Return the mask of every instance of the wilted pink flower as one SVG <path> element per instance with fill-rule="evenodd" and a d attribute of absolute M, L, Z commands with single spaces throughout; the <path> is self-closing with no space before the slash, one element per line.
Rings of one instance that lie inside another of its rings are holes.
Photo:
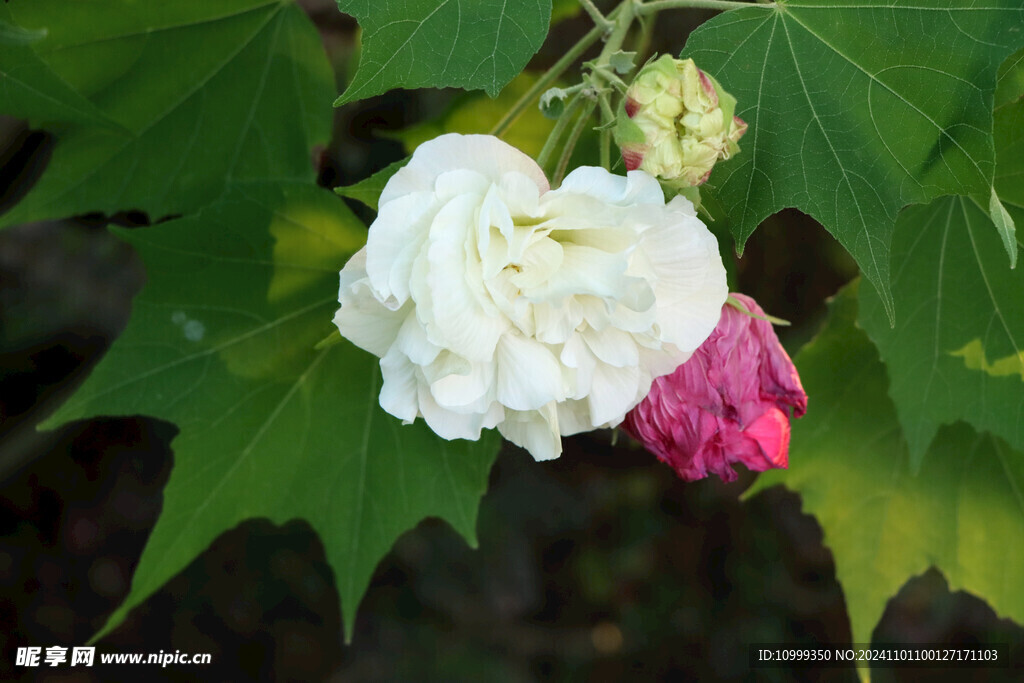
<path fill-rule="evenodd" d="M 710 471 L 728 482 L 738 477 L 731 465 L 738 462 L 755 471 L 787 467 L 790 431 L 789 408 L 797 418 L 806 412 L 807 398 L 793 363 L 779 342 L 769 322 L 751 317 L 726 303 L 716 329 L 691 357 L 671 374 L 656 379 L 647 397 L 627 415 L 622 427 L 687 481 L 705 478 Z M 751 313 L 763 316 L 764 312 L 749 296 L 733 294 Z"/>

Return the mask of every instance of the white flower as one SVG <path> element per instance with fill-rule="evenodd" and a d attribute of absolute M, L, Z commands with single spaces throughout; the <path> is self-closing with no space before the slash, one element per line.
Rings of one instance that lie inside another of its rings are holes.
<path fill-rule="evenodd" d="M 654 378 L 674 371 L 715 329 L 727 294 L 726 277 L 715 240 L 685 199 L 677 197 L 666 205 L 658 181 L 641 170 L 617 177 L 600 168 L 584 167 L 571 172 L 558 190 L 551 191 L 542 171 L 531 158 L 493 136 L 447 134 L 419 146 L 409 163 L 391 178 L 380 197 L 378 216 L 369 229 L 368 243 L 341 270 L 340 308 L 333 320 L 344 337 L 382 359 L 381 407 L 407 423 L 420 416 L 443 438 L 479 439 L 481 429 L 494 427 L 539 460 L 555 458 L 561 453 L 560 436 L 615 425 L 647 394 Z"/>

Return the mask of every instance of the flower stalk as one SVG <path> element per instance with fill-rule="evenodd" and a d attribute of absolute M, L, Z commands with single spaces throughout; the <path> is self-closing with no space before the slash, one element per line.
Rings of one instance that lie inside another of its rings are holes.
<path fill-rule="evenodd" d="M 574 45 L 533 84 L 512 106 L 509 110 L 490 131 L 491 135 L 500 136 L 513 124 L 527 107 L 545 91 L 590 47 L 599 40 L 606 31 L 603 27 L 596 27 L 585 35 Z"/>
<path fill-rule="evenodd" d="M 578 109 L 582 104 L 582 92 L 576 92 L 572 97 L 561 115 L 557 120 L 548 137 L 537 158 L 537 163 L 541 168 L 545 168 L 565 130 Z"/>
<path fill-rule="evenodd" d="M 581 135 L 593 113 L 597 103 L 596 99 L 591 99 L 589 103 L 585 105 L 570 133 L 566 143 L 564 146 L 551 180 L 552 187 L 557 189 L 565 175 L 569 161 Z"/>
<path fill-rule="evenodd" d="M 606 30 L 611 30 L 615 23 L 605 17 L 592 1 L 593 0 L 579 0 L 580 4 L 589 15 L 594 22 L 596 26 L 604 28 Z"/>

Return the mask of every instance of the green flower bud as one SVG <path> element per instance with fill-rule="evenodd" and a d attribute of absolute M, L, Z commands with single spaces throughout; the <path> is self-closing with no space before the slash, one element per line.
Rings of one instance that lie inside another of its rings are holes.
<path fill-rule="evenodd" d="M 627 90 L 615 132 L 627 170 L 642 169 L 678 187 L 693 187 L 706 182 L 716 161 L 727 159 L 739 151 L 738 139 L 746 132 L 747 124 L 733 115 L 736 102 L 715 80 L 700 70 L 691 59 L 679 60 L 666 54 L 643 68 Z"/>

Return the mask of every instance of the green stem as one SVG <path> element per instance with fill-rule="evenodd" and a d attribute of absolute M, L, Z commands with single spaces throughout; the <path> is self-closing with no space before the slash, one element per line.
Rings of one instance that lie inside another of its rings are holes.
<path fill-rule="evenodd" d="M 598 26 L 586 34 L 537 80 L 530 89 L 519 98 L 491 131 L 491 135 L 500 136 L 508 129 L 533 100 L 546 90 L 589 48 L 606 32 L 606 28 Z"/>
<path fill-rule="evenodd" d="M 581 96 L 578 92 L 568 103 L 549 134 L 537 158 L 538 165 L 543 169 L 546 165 L 564 131 L 572 117 L 581 104 Z"/>
<path fill-rule="evenodd" d="M 625 0 L 608 16 L 614 19 L 614 26 L 588 77 L 595 90 L 594 97 L 603 92 L 607 77 L 600 73 L 608 66 L 612 54 L 621 49 L 635 18 L 636 0 Z M 548 137 L 537 159 L 541 169 L 545 167 L 565 130 L 581 105 L 581 94 L 577 93 L 569 102 Z M 557 186 L 565 172 L 567 165 L 586 123 L 598 102 L 592 99 L 578 118 L 562 150 L 555 172 L 553 185 Z M 608 33 L 596 27 L 543 76 L 542 80 L 550 78 L 547 84 L 553 81 L 585 49 L 575 50 L 594 33 Z M 495 128 L 503 130 L 518 114 L 514 107 Z M 519 102 L 528 101 L 542 90 L 539 81 Z M 603 117 L 612 110 L 609 106 L 601 109 Z M 606 153 L 602 150 L 602 158 L 606 157 L 610 166 L 610 151 Z M 611 119 L 601 123 L 610 123 Z"/>
<path fill-rule="evenodd" d="M 742 2 L 734 0 L 650 0 L 639 5 L 636 9 L 637 14 L 643 16 L 669 9 L 690 8 L 722 10 L 728 10 L 751 6 L 769 7 L 774 6 L 775 2 L 765 3 L 758 3 Z"/>
<path fill-rule="evenodd" d="M 583 109 L 576 122 L 563 149 L 552 178 L 552 187 L 557 188 L 564 177 L 571 156 L 582 133 L 591 117 L 596 105 L 596 101 L 591 100 Z"/>
<path fill-rule="evenodd" d="M 637 10 L 643 6 L 634 0 L 627 0 L 617 8 L 614 27 L 606 42 L 604 47 L 596 62 L 599 67 L 609 64 L 611 55 L 621 48 L 636 15 Z"/>
<path fill-rule="evenodd" d="M 595 24 L 597 26 L 607 30 L 612 28 L 613 22 L 605 17 L 591 0 L 579 0 L 580 4 L 591 17 Z"/>
<path fill-rule="evenodd" d="M 601 109 L 601 129 L 599 134 L 600 165 L 608 171 L 611 167 L 611 132 L 609 128 L 615 117 L 605 86 L 613 78 L 624 87 L 626 85 L 616 76 L 612 75 L 608 66 L 612 55 L 621 48 L 636 16 L 635 11 L 637 7 L 635 0 L 627 0 L 616 9 L 615 25 L 598 58 L 593 62 L 588 79 L 597 94 Z M 578 133 L 561 157 L 567 163 L 578 136 Z M 593 108 L 593 104 L 587 111 L 588 118 Z M 582 133 L 582 127 L 578 124 L 579 132 Z"/>
<path fill-rule="evenodd" d="M 602 167 L 606 170 L 611 171 L 611 153 L 610 155 L 612 133 L 610 125 L 615 116 L 610 104 L 607 92 L 601 92 L 598 99 L 601 111 L 601 120 L 602 126 L 599 134 L 600 150 L 600 162 Z"/>
<path fill-rule="evenodd" d="M 633 47 L 636 54 L 636 63 L 638 69 L 646 62 L 650 55 L 650 50 L 652 42 L 655 23 L 655 15 L 644 16 L 640 14 L 639 21 L 641 29 L 640 36 Z"/>

